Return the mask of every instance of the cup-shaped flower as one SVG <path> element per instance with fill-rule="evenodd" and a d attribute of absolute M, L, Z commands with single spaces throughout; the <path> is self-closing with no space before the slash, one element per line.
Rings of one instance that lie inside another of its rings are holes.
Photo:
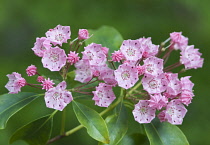
<path fill-rule="evenodd" d="M 89 38 L 89 33 L 87 29 L 79 29 L 78 36 L 79 41 L 80 40 L 87 39 Z"/>
<path fill-rule="evenodd" d="M 45 93 L 45 97 L 44 97 L 46 105 L 49 108 L 51 108 L 62 111 L 73 99 L 71 92 L 67 91 L 66 88 L 66 82 L 64 81 L 60 83 L 55 87 L 51 88 Z"/>
<path fill-rule="evenodd" d="M 50 40 L 45 37 L 40 37 L 42 38 L 36 38 L 36 42 L 34 43 L 34 47 L 32 49 L 37 56 L 42 57 L 43 57 L 44 53 L 46 50 L 51 48 Z"/>
<path fill-rule="evenodd" d="M 182 35 L 182 32 L 172 32 L 174 33 L 170 33 L 170 37 L 171 41 L 170 43 L 172 44 L 174 49 L 177 50 L 179 49 L 180 50 L 186 49 L 184 48 L 187 47 L 188 43 L 188 38 Z"/>
<path fill-rule="evenodd" d="M 36 75 L 37 71 L 37 67 L 34 65 L 30 65 L 32 66 L 28 66 L 26 70 L 27 75 L 30 76 Z"/>
<path fill-rule="evenodd" d="M 56 47 L 46 50 L 42 59 L 43 66 L 46 68 L 47 68 L 52 71 L 60 71 L 60 70 L 66 63 L 66 57 L 67 57 L 64 50 L 59 48 L 60 47 Z"/>
<path fill-rule="evenodd" d="M 25 79 L 21 77 L 21 74 L 14 72 L 12 74 L 8 74 L 7 76 L 9 79 L 9 81 L 5 86 L 9 91 L 10 94 L 15 94 L 21 91 L 21 88 L 26 85 L 26 81 Z"/>
<path fill-rule="evenodd" d="M 155 57 L 150 57 L 144 60 L 145 74 L 150 74 L 154 76 L 158 76 L 159 74 L 163 73 L 163 59 L 162 59 Z"/>
<path fill-rule="evenodd" d="M 150 123 L 155 117 L 155 113 L 156 109 L 149 107 L 149 101 L 147 100 L 140 100 L 135 106 L 134 110 L 132 112 L 135 120 L 140 123 Z"/>

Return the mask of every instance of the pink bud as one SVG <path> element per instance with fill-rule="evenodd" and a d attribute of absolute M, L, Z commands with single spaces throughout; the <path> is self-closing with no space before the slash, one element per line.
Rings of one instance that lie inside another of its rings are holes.
<path fill-rule="evenodd" d="M 87 29 L 79 29 L 78 36 L 79 41 L 80 40 L 87 39 L 89 38 L 89 34 Z"/>

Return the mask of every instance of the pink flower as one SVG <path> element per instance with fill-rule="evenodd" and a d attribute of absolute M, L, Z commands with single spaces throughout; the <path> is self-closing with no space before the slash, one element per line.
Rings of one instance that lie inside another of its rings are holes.
<path fill-rule="evenodd" d="M 115 71 L 107 67 L 103 67 L 100 71 L 100 76 L 98 78 L 99 80 L 103 80 L 105 83 L 110 85 L 115 86 L 117 85 L 117 81 L 115 79 L 114 72 Z"/>
<path fill-rule="evenodd" d="M 199 56 L 203 55 L 199 52 L 197 51 L 200 49 L 194 49 L 194 47 L 192 44 L 191 46 L 187 46 L 186 48 L 182 50 L 180 54 L 181 54 L 180 58 L 180 62 L 185 65 L 185 69 L 190 69 L 194 68 L 195 69 L 200 68 L 204 65 L 203 64 L 204 59 Z"/>
<path fill-rule="evenodd" d="M 116 98 L 112 89 L 112 86 L 104 83 L 99 83 L 99 85 L 100 86 L 96 87 L 96 91 L 93 91 L 94 96 L 92 100 L 95 100 L 95 105 L 97 105 L 103 107 L 108 107 L 115 99 Z"/>
<path fill-rule="evenodd" d="M 187 109 L 183 106 L 185 105 L 181 104 L 180 100 L 176 99 L 174 100 L 173 100 L 169 103 L 168 104 L 166 107 L 165 117 L 169 123 L 176 125 L 178 125 L 182 124 L 183 119 L 187 111 Z"/>
<path fill-rule="evenodd" d="M 144 66 L 138 65 L 140 66 L 136 66 L 136 67 L 138 71 L 138 75 L 140 75 L 140 76 L 144 74 L 146 70 L 145 66 L 143 65 Z"/>
<path fill-rule="evenodd" d="M 124 56 L 125 56 L 126 60 L 131 60 L 136 61 L 142 58 L 142 53 L 143 53 L 141 49 L 140 48 L 140 42 L 137 40 L 124 40 L 120 48 L 121 51 Z"/>
<path fill-rule="evenodd" d="M 79 58 L 78 53 L 75 53 L 75 50 L 74 52 L 70 51 L 69 55 L 68 53 L 67 62 L 71 63 L 69 64 L 72 65 L 79 61 L 80 56 Z"/>
<path fill-rule="evenodd" d="M 66 63 L 66 55 L 64 50 L 59 48 L 60 47 L 56 47 L 46 50 L 42 59 L 43 66 L 46 68 L 47 68 L 52 71 L 60 71 L 60 70 Z"/>
<path fill-rule="evenodd" d="M 80 40 L 87 39 L 89 38 L 89 34 L 87 29 L 79 29 L 78 36 L 79 41 Z"/>
<path fill-rule="evenodd" d="M 167 105 L 168 101 L 168 99 L 164 96 L 163 96 L 160 94 L 153 94 L 155 95 L 150 95 L 151 97 L 149 101 L 149 107 L 160 110 L 161 109 L 163 108 L 161 107 L 165 107 Z"/>
<path fill-rule="evenodd" d="M 102 48 L 101 44 L 97 44 L 93 43 L 90 44 L 86 47 L 84 47 L 85 51 L 83 53 L 82 51 L 83 57 L 82 59 L 84 59 L 88 60 L 91 66 L 101 66 L 106 64 L 106 56 L 102 50 Z"/>
<path fill-rule="evenodd" d="M 181 102 L 182 103 L 188 106 L 191 102 L 191 100 L 192 100 L 194 95 L 192 91 L 187 90 L 183 90 L 179 98 L 179 99 Z"/>
<path fill-rule="evenodd" d="M 93 75 L 91 67 L 89 61 L 85 59 L 81 59 L 83 60 L 79 60 L 75 65 L 76 68 L 75 75 L 76 73 L 74 81 L 75 80 L 76 80 L 82 83 L 84 83 L 90 81 L 93 77 Z"/>
<path fill-rule="evenodd" d="M 14 72 L 12 74 L 8 74 L 7 76 L 9 79 L 9 81 L 5 86 L 8 90 L 10 94 L 15 94 L 21 91 L 21 87 L 25 86 L 26 85 L 26 81 L 25 79 L 21 77 L 21 74 Z"/>
<path fill-rule="evenodd" d="M 182 90 L 187 90 L 192 92 L 192 89 L 194 85 L 194 82 L 193 84 L 191 80 L 190 82 L 190 77 L 192 76 L 186 76 L 184 77 L 183 77 L 180 79 L 181 83 L 181 90 L 184 91 Z"/>
<path fill-rule="evenodd" d="M 60 83 L 55 87 L 51 88 L 45 93 L 45 97 L 44 97 L 46 105 L 49 108 L 51 108 L 62 111 L 73 99 L 71 92 L 70 92 L 64 89 L 66 89 L 66 82 L 64 81 Z"/>
<path fill-rule="evenodd" d="M 114 71 L 115 79 L 118 83 L 119 86 L 123 88 L 128 89 L 134 86 L 137 81 L 139 80 L 138 75 L 138 70 L 133 66 L 131 66 L 127 64 L 123 64 L 119 66 L 117 70 Z"/>
<path fill-rule="evenodd" d="M 164 110 L 162 111 L 158 114 L 158 119 L 159 117 L 160 122 L 164 122 L 168 120 L 165 118 L 165 112 L 167 111 Z"/>
<path fill-rule="evenodd" d="M 109 48 L 105 47 L 103 47 L 101 48 L 103 52 L 106 56 L 107 58 L 108 54 Z"/>
<path fill-rule="evenodd" d="M 37 82 L 41 82 L 40 83 L 44 81 L 45 80 L 43 76 L 38 76 L 37 78 Z"/>
<path fill-rule="evenodd" d="M 112 56 L 110 57 L 112 57 L 112 61 L 117 62 L 119 62 L 125 58 L 121 51 L 119 49 L 117 52 L 116 50 L 113 54 L 112 52 Z"/>
<path fill-rule="evenodd" d="M 177 50 L 179 49 L 182 50 L 188 45 L 188 38 L 183 36 L 182 33 L 183 32 L 172 32 L 174 33 L 170 33 L 171 44 L 173 44 L 174 49 Z"/>
<path fill-rule="evenodd" d="M 155 111 L 157 111 L 153 108 L 149 107 L 149 101 L 145 100 L 140 100 L 135 106 L 134 110 L 132 112 L 135 120 L 140 123 L 150 123 L 155 117 Z"/>
<path fill-rule="evenodd" d="M 159 74 L 163 73 L 163 59 L 162 59 L 155 57 L 150 57 L 144 60 L 145 74 L 150 74 L 154 76 L 158 76 Z"/>
<path fill-rule="evenodd" d="M 162 74 L 156 77 L 148 74 L 145 74 L 143 78 L 142 79 L 142 83 L 144 90 L 145 90 L 150 94 L 154 94 L 164 92 L 167 86 L 167 82 L 166 82 L 164 74 Z"/>
<path fill-rule="evenodd" d="M 30 65 L 32 66 L 28 66 L 28 68 L 26 70 L 27 75 L 30 76 L 36 75 L 37 71 L 37 69 L 35 65 Z"/>
<path fill-rule="evenodd" d="M 53 88 L 54 82 L 53 84 L 53 80 L 51 80 L 48 78 L 49 79 L 45 79 L 44 82 L 43 80 L 41 86 L 43 86 L 42 90 L 43 89 L 50 90 L 48 89 Z"/>
<path fill-rule="evenodd" d="M 46 50 L 51 48 L 50 40 L 45 37 L 40 37 L 42 38 L 36 38 L 36 42 L 34 43 L 34 47 L 32 49 L 37 56 L 42 57 L 43 57 L 44 53 Z"/>
<path fill-rule="evenodd" d="M 178 95 L 181 91 L 181 83 L 178 78 L 178 74 L 176 73 L 177 74 L 171 73 L 165 73 L 166 78 L 168 83 L 166 90 L 166 94 L 167 93 L 174 96 Z"/>
<path fill-rule="evenodd" d="M 67 40 L 70 39 L 71 32 L 70 30 L 70 26 L 64 26 L 58 25 L 53 29 L 51 29 L 48 31 L 46 33 L 47 38 L 51 41 L 51 43 L 55 45 L 57 44 L 61 46 L 62 46 L 62 43 L 67 43 Z"/>
<path fill-rule="evenodd" d="M 156 45 L 152 44 L 152 43 L 150 36 L 149 38 L 142 38 L 138 39 L 140 43 L 142 52 L 143 52 L 142 55 L 145 59 L 146 58 L 150 57 L 155 56 L 158 52 L 159 45 Z"/>

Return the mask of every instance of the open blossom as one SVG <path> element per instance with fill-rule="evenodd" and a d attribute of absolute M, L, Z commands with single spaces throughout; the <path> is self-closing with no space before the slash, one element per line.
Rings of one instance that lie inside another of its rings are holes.
<path fill-rule="evenodd" d="M 164 74 L 162 74 L 156 77 L 148 74 L 145 74 L 142 80 L 142 84 L 144 89 L 145 90 L 150 94 L 154 94 L 164 92 L 166 90 L 167 82 L 166 82 Z"/>
<path fill-rule="evenodd" d="M 66 57 L 67 57 L 64 50 L 59 48 L 60 47 L 56 47 L 46 50 L 42 59 L 43 66 L 46 68 L 47 68 L 52 71 L 60 71 L 60 70 L 66 63 Z"/>
<path fill-rule="evenodd" d="M 98 78 L 99 80 L 103 80 L 105 83 L 110 85 L 115 86 L 117 85 L 117 81 L 115 79 L 114 70 L 111 69 L 107 67 L 103 67 L 100 71 L 100 76 Z"/>
<path fill-rule="evenodd" d="M 170 101 L 166 107 L 165 117 L 169 123 L 176 125 L 182 124 L 183 119 L 187 111 L 187 110 L 184 106 L 180 101 L 181 100 L 175 99 L 171 101 L 171 103 Z"/>
<path fill-rule="evenodd" d="M 44 97 L 46 105 L 49 108 L 51 108 L 62 111 L 66 106 L 66 105 L 70 103 L 73 99 L 71 92 L 67 91 L 66 88 L 66 82 L 64 81 L 60 83 L 55 87 L 51 88 L 45 93 L 45 97 Z"/>
<path fill-rule="evenodd" d="M 167 93 L 171 95 L 175 95 L 174 96 L 178 95 L 181 91 L 181 83 L 178 78 L 178 74 L 177 73 L 173 74 L 175 73 L 165 73 L 166 79 L 168 83 L 167 82 L 166 93 Z"/>
<path fill-rule="evenodd" d="M 36 75 L 37 71 L 37 69 L 35 65 L 30 65 L 32 66 L 28 66 L 26 70 L 27 75 L 30 76 Z"/>
<path fill-rule="evenodd" d="M 62 46 L 62 43 L 67 43 L 67 40 L 70 39 L 71 32 L 70 30 L 70 26 L 64 26 L 58 25 L 53 29 L 51 29 L 48 31 L 46 33 L 47 38 L 51 41 L 51 43 L 55 45 L 57 44 L 61 46 Z"/>
<path fill-rule="evenodd" d="M 145 74 L 150 74 L 154 76 L 158 76 L 159 74 L 163 73 L 163 59 L 162 59 L 155 57 L 150 57 L 144 60 Z"/>
<path fill-rule="evenodd" d="M 82 52 L 83 56 L 82 59 L 87 59 L 85 60 L 89 61 L 90 65 L 93 66 L 101 66 L 106 64 L 106 56 L 102 50 L 102 45 L 100 44 L 92 43 L 87 46 L 83 48 L 86 50 Z"/>
<path fill-rule="evenodd" d="M 140 43 L 142 52 L 143 52 L 142 55 L 145 59 L 146 58 L 154 56 L 158 53 L 159 46 L 157 45 L 152 44 L 151 37 L 147 38 L 142 38 L 138 39 Z"/>
<path fill-rule="evenodd" d="M 180 61 L 183 65 L 184 63 L 185 69 L 190 69 L 194 68 L 195 69 L 200 68 L 204 65 L 203 64 L 204 59 L 199 56 L 203 55 L 198 51 L 200 49 L 194 49 L 194 47 L 192 44 L 191 46 L 187 46 L 186 48 L 182 50 L 180 54 L 181 54 L 180 59 Z"/>
<path fill-rule="evenodd" d="M 183 90 L 180 95 L 179 99 L 181 102 L 182 103 L 188 106 L 191 102 L 191 100 L 192 100 L 194 95 L 192 91 L 187 90 Z"/>
<path fill-rule="evenodd" d="M 42 38 L 36 38 L 36 42 L 34 43 L 34 47 L 32 49 L 37 56 L 42 57 L 43 57 L 44 53 L 46 50 L 51 48 L 50 40 L 45 37 L 40 37 Z"/>
<path fill-rule="evenodd" d="M 126 60 L 136 61 L 142 58 L 142 53 L 143 53 L 141 49 L 140 48 L 140 42 L 137 40 L 124 40 L 120 48 L 120 50 L 124 56 L 125 56 Z"/>
<path fill-rule="evenodd" d="M 180 49 L 181 50 L 185 49 L 186 46 L 187 48 L 188 42 L 188 38 L 183 36 L 182 33 L 183 32 L 172 32 L 174 33 L 170 33 L 171 44 L 173 44 L 173 48 L 176 50 Z"/>
<path fill-rule="evenodd" d="M 112 86 L 104 83 L 100 83 L 98 87 L 96 87 L 96 91 L 93 91 L 94 96 L 92 100 L 95 100 L 95 104 L 102 107 L 108 107 L 115 99 L 116 98 L 112 89 Z"/>
<path fill-rule="evenodd" d="M 135 106 L 134 110 L 132 112 L 135 120 L 140 123 L 150 123 L 155 117 L 155 113 L 156 109 L 149 107 L 149 101 L 147 100 L 140 100 Z"/>
<path fill-rule="evenodd" d="M 116 50 L 113 54 L 112 52 L 112 56 L 110 57 L 112 57 L 112 61 L 117 62 L 119 62 L 125 58 L 121 51 L 119 49 L 117 52 Z"/>
<path fill-rule="evenodd" d="M 184 91 L 182 90 L 187 90 L 192 92 L 192 89 L 194 85 L 194 82 L 193 84 L 191 80 L 190 82 L 190 77 L 192 76 L 184 76 L 186 77 L 182 77 L 180 80 L 181 84 L 181 90 Z"/>
<path fill-rule="evenodd" d="M 123 64 L 119 66 L 117 70 L 114 71 L 115 76 L 115 80 L 117 81 L 119 86 L 123 88 L 128 89 L 134 86 L 139 79 L 138 76 L 138 70 L 133 66 L 128 65 L 130 64 Z"/>
<path fill-rule="evenodd" d="M 76 73 L 74 81 L 75 80 L 76 80 L 82 83 L 88 82 L 89 81 L 93 78 L 93 74 L 92 69 L 88 60 L 85 59 L 79 60 L 75 65 L 76 68 L 75 75 Z"/>
<path fill-rule="evenodd" d="M 79 58 L 78 53 L 75 53 L 75 50 L 74 52 L 70 51 L 69 55 L 68 53 L 67 62 L 71 63 L 69 64 L 72 65 L 79 61 L 80 56 Z"/>
<path fill-rule="evenodd" d="M 8 74 L 7 76 L 9 79 L 9 81 L 5 86 L 9 91 L 10 94 L 14 94 L 19 92 L 21 91 L 21 87 L 25 86 L 26 85 L 26 81 L 25 79 L 21 77 L 21 74 L 14 72 L 12 74 Z"/>
<path fill-rule="evenodd" d="M 48 78 L 49 79 L 45 79 L 44 82 L 43 80 L 41 86 L 43 86 L 42 90 L 43 89 L 50 90 L 48 89 L 53 88 L 54 82 L 53 84 L 53 80 L 51 80 Z"/>
<path fill-rule="evenodd" d="M 165 107 L 167 105 L 168 101 L 168 99 L 164 96 L 163 96 L 160 94 L 154 94 L 149 96 L 151 97 L 149 101 L 149 106 L 151 107 L 159 110 L 163 108 L 161 107 Z"/>
<path fill-rule="evenodd" d="M 87 39 L 89 38 L 89 33 L 87 29 L 79 29 L 78 36 L 79 41 L 80 40 Z"/>

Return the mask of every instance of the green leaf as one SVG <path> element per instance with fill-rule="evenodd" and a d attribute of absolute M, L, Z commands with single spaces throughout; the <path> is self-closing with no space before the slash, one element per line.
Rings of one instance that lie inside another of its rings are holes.
<path fill-rule="evenodd" d="M 93 43 L 102 44 L 103 47 L 106 47 L 110 49 L 109 51 L 109 55 L 115 51 L 113 50 L 118 50 L 120 47 L 123 41 L 123 39 L 121 35 L 115 28 L 108 26 L 103 26 L 98 29 L 96 30 L 89 30 L 89 33 L 92 34 L 93 34 L 93 36 L 85 41 L 86 46 L 87 45 Z"/>
<path fill-rule="evenodd" d="M 103 118 L 94 110 L 82 104 L 75 101 L 73 101 L 73 109 L 76 115 L 79 122 L 87 129 L 87 133 L 93 138 L 98 141 L 105 143 L 109 143 L 109 135 L 107 126 Z"/>
<path fill-rule="evenodd" d="M 117 145 L 142 145 L 147 143 L 147 137 L 144 135 L 139 133 L 136 133 L 128 135 L 126 134 L 123 138 Z"/>
<path fill-rule="evenodd" d="M 51 134 L 53 122 L 52 116 L 48 115 L 47 116 L 40 118 L 20 128 L 11 136 L 10 140 L 10 144 L 18 140 L 22 140 L 26 141 L 29 145 L 45 145 L 49 139 Z"/>
<path fill-rule="evenodd" d="M 121 139 L 123 138 L 127 131 L 128 127 L 128 121 L 126 109 L 122 103 L 121 103 L 116 107 L 115 112 L 113 115 L 107 117 L 105 121 L 106 121 L 109 132 L 110 137 L 110 141 L 109 145 L 115 145 L 120 142 Z"/>
<path fill-rule="evenodd" d="M 39 96 L 34 93 L 24 92 L 20 92 L 22 93 L 14 94 L 4 94 L 0 96 L 0 129 L 4 129 L 6 126 L 6 124 L 10 117 L 20 110 L 28 104 Z"/>
<path fill-rule="evenodd" d="M 164 123 L 155 124 L 155 125 L 152 123 L 148 124 L 144 124 L 144 127 L 149 140 L 151 145 L 185 145 L 189 145 L 189 143 L 186 138 L 182 131 L 176 126 L 166 122 L 162 122 Z"/>

